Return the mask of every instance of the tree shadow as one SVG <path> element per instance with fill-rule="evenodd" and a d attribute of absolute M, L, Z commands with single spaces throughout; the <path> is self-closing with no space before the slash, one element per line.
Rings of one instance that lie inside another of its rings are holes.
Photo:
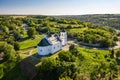
<path fill-rule="evenodd" d="M 41 56 L 36 53 L 36 54 L 31 55 L 27 55 L 29 56 L 25 58 L 26 59 L 21 60 L 18 62 L 16 62 L 16 65 L 7 73 L 5 75 L 2 79 L 3 80 L 39 80 L 37 79 L 33 79 L 36 78 L 37 74 L 39 69 L 38 68 L 39 66 L 36 67 L 36 65 L 40 63 L 42 59 L 48 57 L 52 55 L 42 56 Z"/>
<path fill-rule="evenodd" d="M 42 56 L 39 56 L 36 52 L 36 54 L 31 55 L 21 61 L 26 61 L 34 65 L 34 66 L 39 63 L 40 63 Z"/>
<path fill-rule="evenodd" d="M 20 42 L 24 41 L 28 39 L 29 39 L 29 37 L 25 37 L 25 38 L 20 39 Z"/>
<path fill-rule="evenodd" d="M 36 52 L 36 54 L 31 55 L 24 59 L 19 61 L 20 62 L 16 62 L 16 65 L 7 73 L 6 73 L 2 79 L 3 80 L 33 80 L 30 78 L 34 78 L 36 76 L 37 72 L 38 72 L 36 67 L 34 66 L 37 64 L 41 62 L 42 56 L 39 56 Z M 35 74 L 34 72 L 35 70 Z"/>
<path fill-rule="evenodd" d="M 45 55 L 47 56 L 42 56 L 37 53 L 32 55 L 31 55 L 22 60 L 22 61 L 26 61 L 34 65 L 34 66 L 39 63 L 40 63 L 43 58 L 49 57 L 53 54 Z"/>

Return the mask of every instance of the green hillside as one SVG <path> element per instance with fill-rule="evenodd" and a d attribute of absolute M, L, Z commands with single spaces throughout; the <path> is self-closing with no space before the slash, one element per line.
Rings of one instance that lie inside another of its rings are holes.
<path fill-rule="evenodd" d="M 73 15 L 69 16 L 59 16 L 56 18 L 63 18 L 70 19 L 74 19 L 84 21 L 90 22 L 96 24 L 98 24 L 104 26 L 109 26 L 113 28 L 120 29 L 120 21 L 119 23 L 120 19 L 120 14 L 97 14 L 93 15 L 83 15 L 73 16 L 75 15 L 71 16 Z"/>
<path fill-rule="evenodd" d="M 103 25 L 93 24 L 93 23 L 75 19 L 67 19 L 63 17 L 61 18 L 57 18 L 49 16 L 0 16 L 0 79 L 3 80 L 56 80 L 82 80 L 87 79 L 94 80 L 98 79 L 103 80 L 112 80 L 119 79 L 120 77 L 119 69 L 120 55 L 120 51 L 110 50 L 95 50 L 90 46 L 98 44 L 97 48 L 100 49 L 114 47 L 119 39 L 119 38 L 115 29 L 110 27 L 102 26 Z M 38 56 L 37 53 L 37 45 L 45 35 L 50 34 L 56 33 L 60 33 L 61 29 L 66 29 L 68 36 L 68 40 L 76 40 L 78 44 L 78 46 L 77 47 L 73 45 L 70 46 L 69 51 L 61 51 L 55 54 L 46 56 Z M 78 47 L 82 43 L 84 47 L 85 46 L 84 44 L 90 45 L 89 48 Z"/>

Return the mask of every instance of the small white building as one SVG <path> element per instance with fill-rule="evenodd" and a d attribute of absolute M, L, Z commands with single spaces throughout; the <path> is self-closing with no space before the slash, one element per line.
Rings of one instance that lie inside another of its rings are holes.
<path fill-rule="evenodd" d="M 40 55 L 44 55 L 42 56 L 46 55 L 53 54 L 62 49 L 62 45 L 63 46 L 67 44 L 67 32 L 64 30 L 63 29 L 60 33 L 60 37 L 58 34 L 48 35 L 43 38 L 40 42 L 37 47 L 38 49 L 38 54 Z"/>

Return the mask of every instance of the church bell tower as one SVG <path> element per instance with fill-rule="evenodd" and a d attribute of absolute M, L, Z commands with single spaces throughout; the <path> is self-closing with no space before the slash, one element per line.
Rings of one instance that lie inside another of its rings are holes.
<path fill-rule="evenodd" d="M 67 33 L 64 28 L 60 33 L 60 38 L 62 41 L 62 46 L 66 45 L 67 43 Z"/>

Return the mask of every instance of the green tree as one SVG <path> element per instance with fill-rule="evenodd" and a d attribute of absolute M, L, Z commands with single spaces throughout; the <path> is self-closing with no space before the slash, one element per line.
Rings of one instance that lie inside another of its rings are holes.
<path fill-rule="evenodd" d="M 20 37 L 20 33 L 18 31 L 14 31 L 14 36 L 15 40 L 18 40 Z"/>
<path fill-rule="evenodd" d="M 79 54 L 79 52 L 77 48 L 73 43 L 71 46 L 70 44 L 69 50 L 73 55 L 78 56 Z"/>
<path fill-rule="evenodd" d="M 14 42 L 14 48 L 15 50 L 19 50 L 20 48 L 20 46 L 18 42 Z"/>
<path fill-rule="evenodd" d="M 16 58 L 16 54 L 14 53 L 16 53 L 12 45 L 10 45 L 6 43 L 3 45 L 3 51 L 5 55 L 5 58 L 10 60 L 14 60 Z"/>
<path fill-rule="evenodd" d="M 115 52 L 113 48 L 111 51 L 110 57 L 113 58 L 114 58 L 114 54 Z"/>
<path fill-rule="evenodd" d="M 0 65 L 0 79 L 4 76 L 4 72 L 2 67 Z"/>
<path fill-rule="evenodd" d="M 71 77 L 66 76 L 59 79 L 60 80 L 74 80 L 70 78 Z"/>
<path fill-rule="evenodd" d="M 9 28 L 5 26 L 2 27 L 4 32 L 8 34 L 9 34 Z"/>
<path fill-rule="evenodd" d="M 31 38 L 32 37 L 35 37 L 33 36 L 37 33 L 36 32 L 35 28 L 31 27 L 29 28 L 28 29 L 27 34 L 29 35 L 27 36 Z"/>
<path fill-rule="evenodd" d="M 68 51 L 61 51 L 58 56 L 59 56 L 60 61 L 66 61 L 71 62 L 75 61 L 75 56 L 73 55 Z"/>
<path fill-rule="evenodd" d="M 119 58 L 120 56 L 120 51 L 119 49 L 116 53 L 116 58 Z"/>
<path fill-rule="evenodd" d="M 6 42 L 7 40 L 7 44 L 8 43 L 12 45 L 14 45 L 14 40 L 16 39 L 12 36 L 8 37 L 10 38 L 7 38 Z"/>
<path fill-rule="evenodd" d="M 59 75 L 57 71 L 58 65 L 59 67 L 59 62 L 57 60 L 48 58 L 49 59 L 44 59 L 43 58 L 42 63 L 40 67 L 40 70 L 39 75 L 42 80 L 49 80 L 47 79 L 52 80 L 58 80 L 59 78 L 59 76 L 57 75 Z M 45 75 L 45 76 L 44 77 L 44 75 Z"/>
<path fill-rule="evenodd" d="M 69 29 L 72 29 L 73 27 L 74 26 L 70 25 L 66 27 Z"/>

